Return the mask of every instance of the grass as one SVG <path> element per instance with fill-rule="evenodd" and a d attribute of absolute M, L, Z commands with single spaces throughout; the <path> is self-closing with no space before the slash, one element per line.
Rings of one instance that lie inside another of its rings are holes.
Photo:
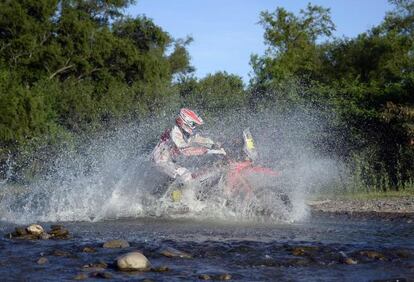
<path fill-rule="evenodd" d="M 410 197 L 414 197 L 414 190 L 409 189 L 411 190 L 406 189 L 408 190 L 394 191 L 390 191 L 392 190 L 381 192 L 358 192 L 338 194 L 334 196 L 337 198 L 340 199 L 346 199 L 365 200 L 382 199 L 391 198 Z"/>
<path fill-rule="evenodd" d="M 318 194 L 314 195 L 313 200 L 331 199 L 356 200 L 367 200 L 384 199 L 391 198 L 414 197 L 414 186 L 409 188 L 401 189 L 397 191 L 396 190 L 378 191 L 361 190 L 359 191 L 343 191 L 335 189 L 330 190 L 326 191 L 322 191 Z"/>

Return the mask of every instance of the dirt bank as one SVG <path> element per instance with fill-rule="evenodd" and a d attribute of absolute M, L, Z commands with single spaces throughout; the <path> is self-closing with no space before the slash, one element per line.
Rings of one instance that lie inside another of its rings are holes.
<path fill-rule="evenodd" d="M 308 201 L 308 204 L 313 214 L 344 214 L 353 216 L 368 217 L 372 217 L 377 216 L 387 218 L 403 218 L 414 219 L 414 196 L 408 196 L 406 197 L 399 197 L 376 199 L 329 199 L 313 201 Z"/>

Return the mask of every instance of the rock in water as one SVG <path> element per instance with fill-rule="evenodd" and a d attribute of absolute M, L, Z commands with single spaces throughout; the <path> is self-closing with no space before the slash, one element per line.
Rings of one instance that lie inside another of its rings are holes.
<path fill-rule="evenodd" d="M 346 258 L 345 260 L 344 258 L 344 263 L 350 265 L 358 264 L 358 261 L 354 260 L 356 259 L 350 258 Z"/>
<path fill-rule="evenodd" d="M 360 255 L 365 256 L 371 259 L 384 260 L 385 258 L 385 257 L 382 253 L 375 251 L 362 251 L 361 250 Z"/>
<path fill-rule="evenodd" d="M 212 278 L 210 275 L 206 274 L 202 274 L 197 277 L 201 280 L 211 280 Z"/>
<path fill-rule="evenodd" d="M 28 234 L 27 230 L 25 228 L 17 227 L 15 229 L 14 235 L 13 233 L 14 237 L 23 236 Z"/>
<path fill-rule="evenodd" d="M 233 277 L 229 274 L 226 273 L 224 274 L 219 275 L 215 278 L 218 280 L 223 280 L 221 281 L 225 280 L 228 281 L 226 280 L 231 280 L 232 278 Z"/>
<path fill-rule="evenodd" d="M 42 264 L 48 263 L 48 259 L 45 257 L 40 257 L 37 261 L 37 263 L 40 265 L 44 265 Z"/>
<path fill-rule="evenodd" d="M 27 232 L 33 235 L 39 235 L 43 233 L 44 231 L 43 227 L 37 224 L 32 224 L 26 228 Z"/>
<path fill-rule="evenodd" d="M 97 250 L 92 247 L 86 246 L 82 249 L 82 252 L 89 253 L 95 253 L 96 251 Z"/>
<path fill-rule="evenodd" d="M 103 248 L 126 248 L 130 246 L 128 242 L 124 240 L 110 240 L 112 241 L 108 241 L 103 244 Z"/>
<path fill-rule="evenodd" d="M 179 250 L 175 249 L 171 247 L 168 247 L 163 249 L 159 252 L 163 255 L 167 257 L 173 258 L 177 257 L 182 258 L 191 258 L 193 257 L 189 254 Z"/>
<path fill-rule="evenodd" d="M 113 278 L 111 274 L 109 272 L 105 272 L 99 271 L 97 272 L 95 272 L 91 274 L 91 277 L 100 278 L 107 279 L 111 279 Z"/>
<path fill-rule="evenodd" d="M 40 235 L 40 239 L 45 240 L 47 240 L 51 238 L 51 237 L 52 236 L 47 233 L 43 233 Z"/>
<path fill-rule="evenodd" d="M 74 280 L 84 280 L 88 278 L 88 275 L 84 273 L 80 273 L 76 275 L 73 279 Z"/>
<path fill-rule="evenodd" d="M 96 262 L 98 263 L 93 263 L 87 264 L 83 266 L 84 269 L 90 271 L 101 271 L 107 268 L 109 266 L 104 262 Z"/>
<path fill-rule="evenodd" d="M 117 259 L 116 263 L 120 271 L 147 271 L 150 269 L 151 265 L 147 258 L 141 253 L 137 252 L 131 252 L 117 258 Z"/>
<path fill-rule="evenodd" d="M 68 239 L 69 237 L 69 231 L 66 229 L 61 225 L 52 225 L 51 227 L 51 231 L 49 231 L 50 236 L 55 239 Z"/>

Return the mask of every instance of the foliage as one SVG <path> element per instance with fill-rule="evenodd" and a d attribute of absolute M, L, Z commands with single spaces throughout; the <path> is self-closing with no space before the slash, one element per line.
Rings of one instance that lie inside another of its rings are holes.
<path fill-rule="evenodd" d="M 22 1 L 0 1 L 0 162 L 4 162 L 11 154 L 16 159 L 33 154 L 44 145 L 62 142 L 61 138 L 74 141 L 73 137 L 102 129 L 118 121 L 137 120 L 150 113 L 154 114 L 178 94 L 172 82 L 174 75 L 187 74 L 193 70 L 189 63 L 190 58 L 186 48 L 192 39 L 175 40 L 147 17 L 128 18 L 121 12 L 135 1 L 125 0 L 95 0 L 91 1 L 73 0 L 24 0 Z M 21 168 L 28 161 L 22 159 Z"/>
<path fill-rule="evenodd" d="M 365 185 L 373 185 L 378 177 L 386 177 L 387 181 L 379 186 L 386 188 L 397 186 L 401 183 L 412 179 L 414 170 L 414 137 L 413 124 L 414 98 L 413 94 L 414 46 L 413 34 L 414 20 L 414 2 L 410 0 L 394 0 L 395 10 L 387 14 L 382 24 L 352 39 L 345 38 L 322 42 L 322 38 L 328 39 L 334 27 L 329 16 L 329 10 L 316 6 L 308 5 L 307 10 L 301 12 L 299 17 L 279 7 L 274 13 L 266 12 L 262 13 L 261 22 L 265 29 L 265 39 L 269 47 L 268 52 L 263 56 L 253 56 L 251 63 L 255 73 L 251 86 L 253 101 L 260 103 L 272 101 L 276 111 L 285 110 L 280 104 L 290 107 L 301 105 L 300 109 L 312 107 L 318 109 L 328 123 L 329 134 L 325 135 L 326 139 L 318 145 L 321 151 L 334 152 L 348 163 Z M 290 80 L 298 81 L 307 90 L 285 91 L 277 91 Z M 358 169 L 362 161 L 364 170 Z"/>
<path fill-rule="evenodd" d="M 210 74 L 198 81 L 192 77 L 181 77 L 178 84 L 180 94 L 185 102 L 185 104 L 191 105 L 193 107 L 202 109 L 209 113 L 219 113 L 230 109 L 241 108 L 247 104 L 247 94 L 244 89 L 244 85 L 241 77 L 223 72 L 218 72 L 214 74 Z"/>

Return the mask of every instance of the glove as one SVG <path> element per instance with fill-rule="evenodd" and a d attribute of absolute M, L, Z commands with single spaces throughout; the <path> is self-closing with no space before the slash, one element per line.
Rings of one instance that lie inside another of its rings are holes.
<path fill-rule="evenodd" d="M 177 179 L 180 183 L 185 184 L 186 184 L 192 181 L 193 179 L 191 172 L 187 170 L 187 171 L 180 175 Z"/>
<path fill-rule="evenodd" d="M 193 180 L 192 174 L 189 172 L 187 172 L 180 177 L 182 178 L 184 182 L 189 182 Z"/>

